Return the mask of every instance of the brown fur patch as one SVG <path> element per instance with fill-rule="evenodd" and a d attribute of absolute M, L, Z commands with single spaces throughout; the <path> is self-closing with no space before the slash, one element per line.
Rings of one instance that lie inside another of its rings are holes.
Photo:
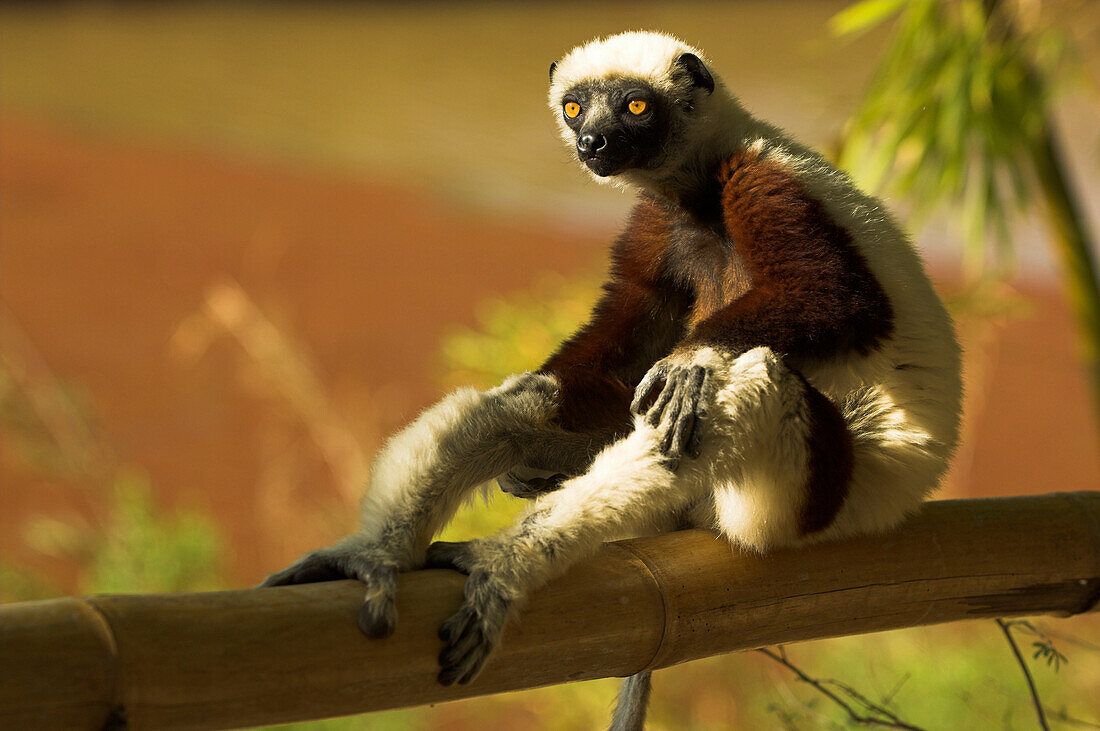
<path fill-rule="evenodd" d="M 683 336 L 685 316 L 690 305 L 690 295 L 662 276 L 668 237 L 667 225 L 651 202 L 643 201 L 636 207 L 628 227 L 613 248 L 611 276 L 586 325 L 564 343 L 543 365 L 541 370 L 555 375 L 561 383 L 562 399 L 558 419 L 561 426 L 572 431 L 604 431 L 610 428 L 624 434 L 630 426 L 629 406 L 634 388 L 654 362 L 667 355 Z"/>
<path fill-rule="evenodd" d="M 561 400 L 555 422 L 562 428 L 568 431 L 614 436 L 628 433 L 632 424 L 629 409 L 634 390 L 615 377 L 599 373 L 590 369 L 578 367 L 554 372 L 561 384 Z"/>
<path fill-rule="evenodd" d="M 721 167 L 723 222 L 741 265 L 752 279 L 752 290 L 703 317 L 684 345 L 685 349 L 714 343 L 741 352 L 762 344 L 791 357 L 825 357 L 850 350 L 866 354 L 893 330 L 893 313 L 887 296 L 856 248 L 848 231 L 831 220 L 824 208 L 787 169 L 754 153 L 739 151 Z"/>
<path fill-rule="evenodd" d="M 800 517 L 799 530 L 804 535 L 823 530 L 832 524 L 847 495 L 854 462 L 852 439 L 848 426 L 836 405 L 803 378 L 806 402 L 809 410 L 807 445 L 809 450 L 808 471 L 806 486 L 806 500 Z"/>

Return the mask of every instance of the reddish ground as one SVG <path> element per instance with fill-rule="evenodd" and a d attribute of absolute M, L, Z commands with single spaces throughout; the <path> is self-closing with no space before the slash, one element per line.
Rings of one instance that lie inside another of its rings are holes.
<path fill-rule="evenodd" d="M 535 223 L 476 216 L 418 194 L 332 175 L 314 174 L 232 160 L 209 153 L 162 149 L 92 138 L 9 115 L 0 126 L 0 215 L 3 221 L 2 294 L 4 306 L 57 376 L 80 385 L 100 417 L 106 438 L 123 460 L 146 467 L 166 503 L 210 508 L 234 544 L 236 580 L 252 581 L 322 537 L 331 528 L 274 536 L 258 514 L 257 475 L 273 458 L 271 405 L 240 381 L 239 347 L 223 339 L 196 365 L 184 366 L 170 357 L 167 344 L 179 321 L 198 310 L 205 289 L 220 277 L 232 276 L 281 326 L 307 343 L 334 398 L 354 412 L 360 401 L 381 412 L 370 428 L 384 434 L 436 396 L 431 370 L 440 336 L 450 324 L 472 324 L 476 303 L 488 296 L 524 288 L 546 271 L 574 272 L 598 254 L 603 242 L 552 235 Z M 1100 486 L 1100 441 L 1074 348 L 1070 320 L 1059 297 L 1038 290 L 1034 318 L 1009 322 L 994 339 L 990 354 L 972 400 L 968 442 L 960 454 L 952 494 L 995 495 L 1090 489 Z M 4 451 L 0 549 L 15 563 L 35 558 L 23 545 L 20 532 L 30 514 L 95 513 L 96 496 L 33 474 Z M 317 483 L 314 508 L 334 500 L 332 481 L 319 462 L 306 464 L 303 480 Z M 71 579 L 62 565 L 36 559 L 32 564 Z M 286 428 L 277 435 L 295 449 L 304 436 Z"/>

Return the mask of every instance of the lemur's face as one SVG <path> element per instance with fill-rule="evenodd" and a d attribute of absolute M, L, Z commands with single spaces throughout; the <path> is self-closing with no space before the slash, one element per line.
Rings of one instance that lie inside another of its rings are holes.
<path fill-rule="evenodd" d="M 669 35 L 644 32 L 630 32 L 596 40 L 574 49 L 560 61 L 550 65 L 549 105 L 557 115 L 562 138 L 596 179 L 622 185 L 655 186 L 677 175 L 691 155 L 691 144 L 698 121 L 706 119 L 705 105 L 716 84 L 697 52 Z"/>
<path fill-rule="evenodd" d="M 575 149 L 579 160 L 599 177 L 613 176 L 629 169 L 647 168 L 660 162 L 662 150 L 670 131 L 670 105 L 667 97 L 642 79 L 621 78 L 613 80 L 587 80 L 570 87 L 562 97 L 561 108 L 564 123 L 575 133 Z"/>

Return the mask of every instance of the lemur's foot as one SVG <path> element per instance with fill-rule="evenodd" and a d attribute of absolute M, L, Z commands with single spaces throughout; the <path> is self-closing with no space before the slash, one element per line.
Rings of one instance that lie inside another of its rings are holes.
<path fill-rule="evenodd" d="M 348 548 L 334 547 L 319 550 L 307 555 L 287 568 L 270 575 L 260 586 L 269 587 L 349 579 L 361 581 L 367 588 L 365 599 L 358 615 L 358 626 L 363 633 L 372 638 L 385 638 L 393 634 L 397 617 L 395 602 L 398 563 L 366 548 Z"/>
<path fill-rule="evenodd" d="M 439 636 L 446 644 L 439 656 L 440 671 L 437 677 L 441 685 L 466 684 L 472 681 L 480 672 L 490 654 L 499 644 L 511 602 L 500 589 L 489 573 L 482 570 L 475 570 L 468 578 L 464 590 L 465 600 L 460 610 L 442 624 L 439 630 Z"/>

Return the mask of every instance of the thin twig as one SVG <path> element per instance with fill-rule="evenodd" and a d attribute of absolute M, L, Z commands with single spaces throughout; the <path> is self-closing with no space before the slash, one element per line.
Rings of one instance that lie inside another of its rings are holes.
<path fill-rule="evenodd" d="M 1002 619 L 996 619 L 995 621 L 1001 629 L 1015 656 L 1027 683 L 1038 718 L 1040 726 L 1044 731 L 1050 731 L 1042 704 L 1030 672 L 1022 655 L 1011 633 L 1008 622 Z"/>
<path fill-rule="evenodd" d="M 912 677 L 911 673 L 906 673 L 883 698 L 882 703 L 884 706 L 888 706 L 896 695 L 908 681 Z"/>
<path fill-rule="evenodd" d="M 1085 720 L 1070 716 L 1063 710 L 1049 708 L 1045 708 L 1046 711 L 1052 719 L 1059 721 L 1068 725 L 1084 728 L 1100 729 L 1100 723 Z"/>
<path fill-rule="evenodd" d="M 821 681 L 810 677 L 787 659 L 785 649 L 780 645 L 778 653 L 763 647 L 757 650 L 794 672 L 800 680 L 807 683 L 845 710 L 852 721 L 860 724 L 881 726 L 891 728 L 905 729 L 909 731 L 926 731 L 922 728 L 905 722 L 889 710 L 871 702 L 864 696 L 845 684 L 832 680 Z M 862 715 L 842 698 L 825 686 L 826 682 L 843 690 L 866 707 L 871 713 L 879 715 Z"/>

